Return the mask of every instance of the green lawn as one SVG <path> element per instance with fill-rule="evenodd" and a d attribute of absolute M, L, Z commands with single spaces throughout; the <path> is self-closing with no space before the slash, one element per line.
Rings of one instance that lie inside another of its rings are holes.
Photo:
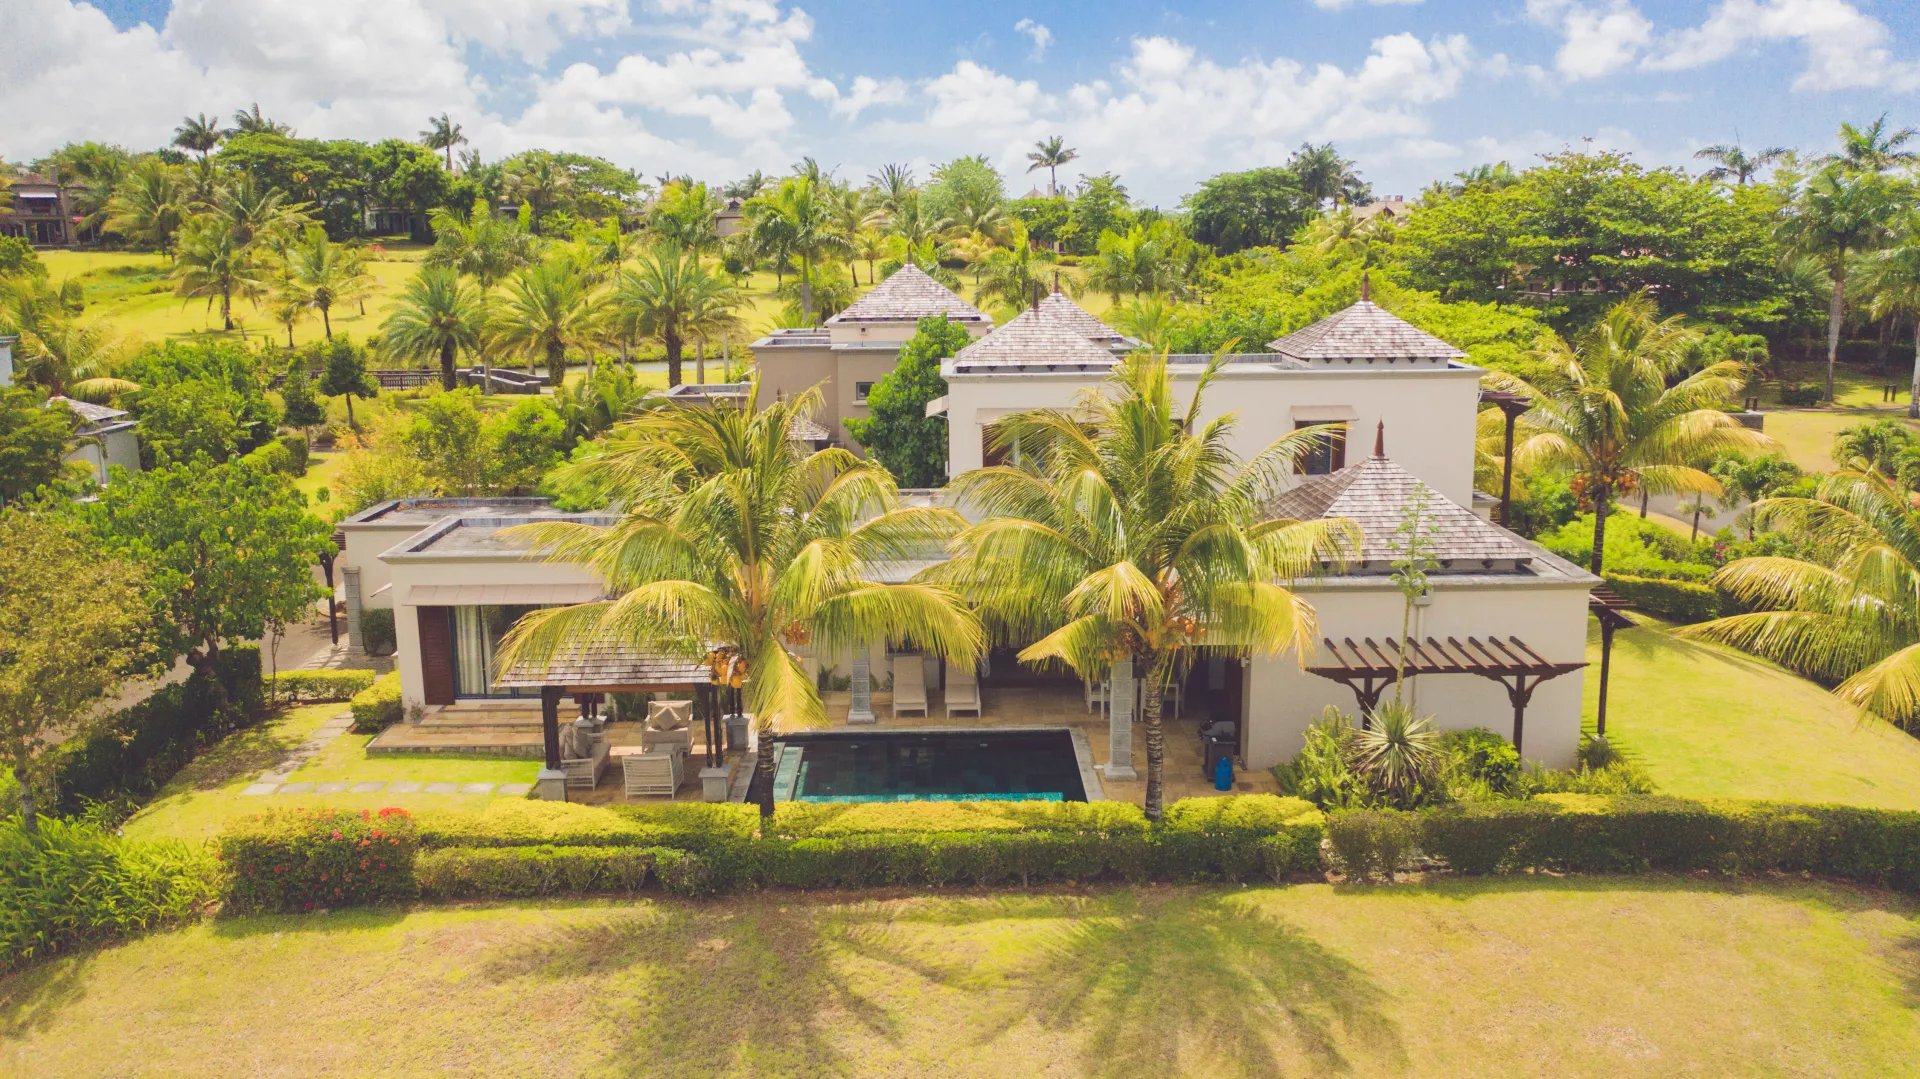
<path fill-rule="evenodd" d="M 242 791 L 262 773 L 285 759 L 331 717 L 346 707 L 334 702 L 290 709 L 253 728 L 230 737 L 196 758 L 124 825 L 127 836 L 139 839 L 207 840 L 232 821 L 271 809 L 312 806 L 359 809 L 399 806 L 415 811 L 480 809 L 496 795 L 403 793 L 243 796 Z M 363 750 L 369 736 L 348 734 L 338 737 L 293 775 L 294 782 L 418 780 L 424 782 L 531 782 L 540 762 L 439 755 L 400 757 L 367 757 Z"/>
<path fill-rule="evenodd" d="M 1354 1076 L 1908 1075 L 1920 1050 L 1920 926 L 1907 899 L 1815 884 L 1731 884 L 1658 878 L 1540 878 L 1388 887 L 1137 888 L 1074 893 L 888 897 L 756 896 L 699 904 L 649 900 L 468 906 L 221 921 L 53 962 L 0 982 L 0 1073 L 42 1076 L 617 1075 Z"/>
<path fill-rule="evenodd" d="M 1648 625 L 1615 635 L 1607 734 L 1646 768 L 1662 792 L 1684 796 L 1770 799 L 1920 810 L 1920 740 L 1832 698 L 1823 688 L 1773 665 L 1712 644 L 1678 639 L 1657 622 L 1635 615 Z M 1590 634 L 1586 723 L 1593 726 L 1597 696 L 1598 628 Z"/>
<path fill-rule="evenodd" d="M 1904 408 L 1889 407 L 1880 409 L 1790 410 L 1770 410 L 1766 412 L 1764 432 L 1781 444 L 1781 452 L 1804 470 L 1826 472 L 1834 470 L 1836 465 L 1831 452 L 1834 439 L 1844 429 L 1884 418 L 1896 419 L 1920 434 L 1920 423 L 1906 419 Z"/>

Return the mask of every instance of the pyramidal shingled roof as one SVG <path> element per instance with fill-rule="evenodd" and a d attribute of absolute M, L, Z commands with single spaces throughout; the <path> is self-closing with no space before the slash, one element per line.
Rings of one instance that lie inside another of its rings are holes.
<path fill-rule="evenodd" d="M 1077 327 L 1036 307 L 1030 308 L 955 354 L 954 363 L 956 371 L 1004 369 L 1110 369 L 1116 362 L 1113 352 L 1082 334 Z"/>
<path fill-rule="evenodd" d="M 827 324 L 893 321 L 913 321 L 926 317 L 945 315 L 954 321 L 991 323 L 991 318 L 909 262 L 847 308 L 826 320 Z"/>
<path fill-rule="evenodd" d="M 1424 483 L 1384 456 L 1379 454 L 1329 474 L 1313 477 L 1277 496 L 1268 507 L 1272 516 L 1300 520 L 1341 517 L 1352 521 L 1363 531 L 1362 545 L 1349 564 L 1352 569 L 1383 569 L 1403 553 L 1404 539 L 1398 534 L 1409 506 Z M 1488 562 L 1528 563 L 1534 553 L 1504 530 L 1426 487 L 1426 504 L 1420 519 L 1434 558 L 1442 564 L 1441 571 L 1465 572 L 1483 570 Z"/>
<path fill-rule="evenodd" d="M 1131 349 L 1139 346 L 1140 342 L 1119 332 L 1098 319 L 1075 303 L 1057 288 L 1037 304 L 1037 308 L 1043 316 L 1066 325 L 1098 344 L 1111 348 Z"/>
<path fill-rule="evenodd" d="M 1269 343 L 1269 348 L 1285 357 L 1307 362 L 1448 361 L 1464 358 L 1466 353 L 1375 305 L 1365 297 L 1351 307 Z"/>

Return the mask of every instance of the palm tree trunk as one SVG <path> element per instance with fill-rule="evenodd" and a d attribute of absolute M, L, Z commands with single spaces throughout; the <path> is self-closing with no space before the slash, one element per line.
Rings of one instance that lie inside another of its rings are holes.
<path fill-rule="evenodd" d="M 1160 820 L 1164 807 L 1164 765 L 1165 737 L 1162 719 L 1162 686 L 1167 676 L 1166 663 L 1162 657 L 1149 655 L 1139 661 L 1147 676 L 1143 683 L 1142 723 L 1147 763 L 1147 772 L 1144 811 L 1149 820 Z"/>
<path fill-rule="evenodd" d="M 755 766 L 755 779 L 760 789 L 759 807 L 762 819 L 771 819 L 774 814 L 773 788 L 775 772 L 772 731 L 767 728 L 757 732 L 758 743 Z"/>
<path fill-rule="evenodd" d="M 1834 386 L 1838 347 L 1844 306 L 1844 290 L 1846 274 L 1844 263 L 1845 250 L 1841 249 L 1837 254 L 1837 259 L 1832 274 L 1832 297 L 1830 301 L 1825 401 L 1831 405 L 1835 400 Z"/>
<path fill-rule="evenodd" d="M 1915 325 L 1915 357 L 1910 386 L 1909 407 L 1908 414 L 1910 418 L 1920 419 L 1920 312 L 1916 312 Z"/>
<path fill-rule="evenodd" d="M 704 352 L 704 339 L 697 339 L 696 344 L 696 383 L 704 385 L 706 381 L 706 364 Z"/>
<path fill-rule="evenodd" d="M 1642 489 L 1639 510 L 1639 517 L 1643 520 L 1647 519 L 1649 509 L 1650 491 L 1643 484 Z"/>
<path fill-rule="evenodd" d="M 547 361 L 549 380 L 556 390 L 564 385 L 566 373 L 566 362 L 564 345 L 554 341 L 547 346 Z"/>
<path fill-rule="evenodd" d="M 1609 485 L 1601 484 L 1595 489 L 1595 526 L 1589 566 L 1591 572 L 1596 575 L 1600 575 L 1603 565 L 1603 550 L 1607 517 L 1610 509 L 1611 491 Z"/>
<path fill-rule="evenodd" d="M 322 306 L 321 308 L 323 319 L 323 324 L 325 339 L 331 341 L 330 312 L 330 306 Z"/>
<path fill-rule="evenodd" d="M 665 349 L 669 388 L 680 385 L 682 381 L 682 355 L 683 343 L 677 334 L 669 333 L 662 336 L 662 342 Z"/>
<path fill-rule="evenodd" d="M 286 327 L 288 342 L 288 346 L 291 351 L 295 346 L 293 332 L 293 328 L 291 324 Z"/>
<path fill-rule="evenodd" d="M 440 351 L 440 361 L 442 388 L 450 392 L 456 388 L 455 364 L 455 343 L 451 339 L 442 343 Z"/>
<path fill-rule="evenodd" d="M 345 395 L 347 416 L 350 430 L 358 430 L 354 417 L 353 403 L 354 395 L 351 391 Z"/>
<path fill-rule="evenodd" d="M 224 290 L 221 295 L 221 311 L 223 322 L 223 329 L 230 332 L 235 328 L 231 316 L 231 303 L 230 292 Z"/>
<path fill-rule="evenodd" d="M 811 276 L 811 259 L 803 255 L 801 267 L 802 275 L 800 285 L 801 298 L 804 317 L 810 326 L 813 322 L 813 298 Z"/>
<path fill-rule="evenodd" d="M 13 770 L 19 791 L 18 798 L 24 828 L 28 833 L 38 832 L 38 809 L 34 795 L 34 791 L 25 768 L 17 765 Z"/>
<path fill-rule="evenodd" d="M 1690 543 L 1697 541 L 1699 528 L 1699 524 L 1702 511 L 1701 506 L 1696 502 L 1692 518 L 1692 528 L 1690 534 Z"/>

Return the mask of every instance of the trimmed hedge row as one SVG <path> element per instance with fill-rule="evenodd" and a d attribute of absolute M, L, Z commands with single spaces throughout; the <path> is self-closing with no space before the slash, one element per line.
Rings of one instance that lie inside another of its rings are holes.
<path fill-rule="evenodd" d="M 1714 619 L 1722 614 L 1722 604 L 1719 592 L 1710 585 L 1693 581 L 1606 573 L 1604 577 L 1607 585 L 1629 603 L 1650 613 L 1675 622 L 1690 624 Z"/>
<path fill-rule="evenodd" d="M 594 893 L 637 893 L 651 886 L 672 894 L 695 896 L 711 892 L 711 875 L 697 854 L 666 848 L 611 846 L 541 846 L 527 847 L 454 848 L 423 850 L 415 857 L 414 876 L 422 896 L 447 899 L 486 898 L 526 898 L 552 895 Z"/>
<path fill-rule="evenodd" d="M 232 646 L 219 652 L 211 664 L 195 671 L 183 682 L 163 686 L 141 702 L 121 711 L 83 736 L 67 740 L 51 751 L 52 810 L 61 815 L 81 812 L 88 802 L 148 795 L 158 790 L 202 748 L 261 720 L 263 713 L 260 655 L 256 646 Z"/>
<path fill-rule="evenodd" d="M 353 719 L 352 730 L 357 733 L 371 734 L 380 732 L 402 717 L 402 693 L 400 675 L 397 670 L 381 676 L 373 681 L 365 688 L 352 695 L 349 706 Z"/>
<path fill-rule="evenodd" d="M 376 673 L 369 670 L 322 670 L 283 671 L 266 677 L 264 687 L 269 699 L 284 701 L 291 704 L 301 704 L 334 701 L 345 701 L 370 688 L 375 683 Z"/>
<path fill-rule="evenodd" d="M 217 852 L 225 870 L 227 904 L 237 913 L 292 911 L 387 902 L 412 897 L 417 891 L 414 862 L 418 833 L 410 814 L 398 807 L 379 810 L 290 809 L 264 814 L 236 823 L 220 836 Z"/>

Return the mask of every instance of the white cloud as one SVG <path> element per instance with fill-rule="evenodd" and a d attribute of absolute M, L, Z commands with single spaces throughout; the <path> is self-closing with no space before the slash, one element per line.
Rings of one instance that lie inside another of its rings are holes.
<path fill-rule="evenodd" d="M 1339 11 L 1351 6 L 1357 2 L 1363 2 L 1370 6 L 1409 6 L 1419 4 L 1423 0 L 1313 0 L 1314 5 L 1322 10 Z"/>
<path fill-rule="evenodd" d="M 1602 77 L 1632 64 L 1652 39 L 1654 25 L 1627 0 L 1615 0 L 1604 8 L 1566 0 L 1528 0 L 1526 10 L 1529 20 L 1555 29 L 1564 39 L 1555 56 L 1555 69 L 1564 78 L 1575 81 Z"/>
<path fill-rule="evenodd" d="M 1026 35 L 1032 41 L 1032 60 L 1042 60 L 1053 39 L 1052 31 L 1046 26 L 1037 22 L 1031 18 L 1022 18 L 1013 26 L 1016 32 Z"/>
<path fill-rule="evenodd" d="M 1821 91 L 1873 87 L 1910 91 L 1920 87 L 1920 63 L 1896 58 L 1889 49 L 1890 34 L 1886 26 L 1844 0 L 1723 0 L 1700 26 L 1666 34 L 1645 65 L 1654 70 L 1686 70 L 1727 59 L 1747 44 L 1797 42 L 1805 49 L 1806 65 L 1793 82 L 1794 89 Z"/>

